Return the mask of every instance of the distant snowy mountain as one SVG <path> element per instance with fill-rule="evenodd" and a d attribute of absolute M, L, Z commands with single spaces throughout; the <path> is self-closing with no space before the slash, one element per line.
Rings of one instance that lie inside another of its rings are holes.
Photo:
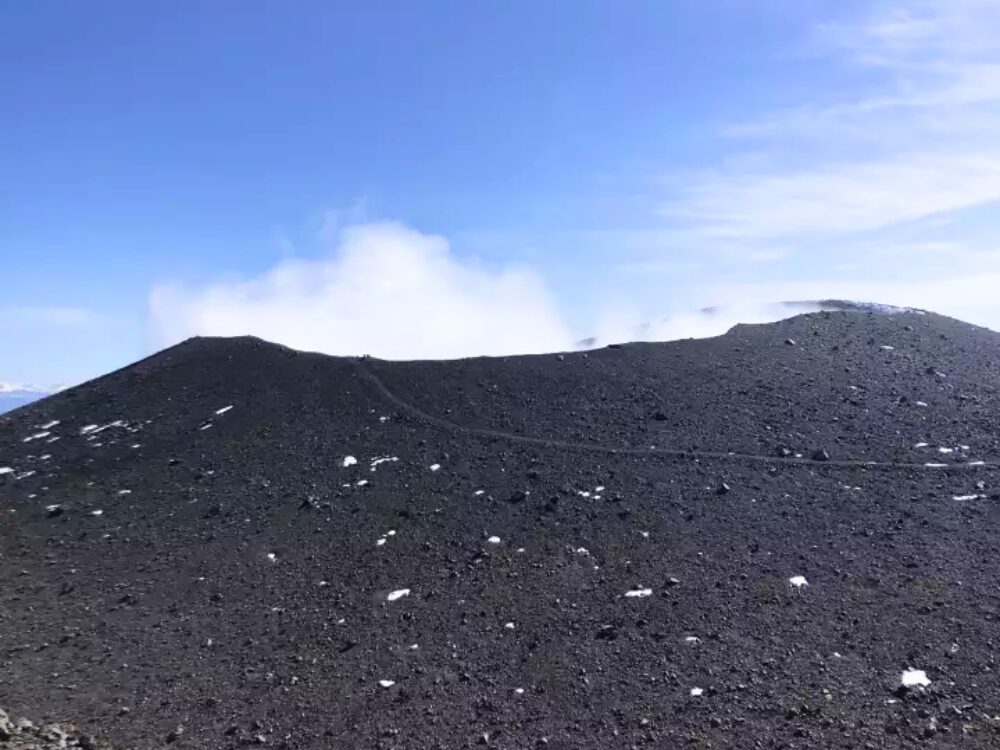
<path fill-rule="evenodd" d="M 11 383 L 0 381 L 0 414 L 7 412 L 52 394 L 56 389 L 48 389 L 37 386 Z"/>

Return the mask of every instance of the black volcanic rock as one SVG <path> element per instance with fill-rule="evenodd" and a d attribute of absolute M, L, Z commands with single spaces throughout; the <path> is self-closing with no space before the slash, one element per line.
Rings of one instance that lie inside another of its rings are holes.
<path fill-rule="evenodd" d="M 932 314 L 855 311 L 814 314 L 765 326 L 739 326 L 721 338 L 542 356 L 403 363 L 309 355 L 253 339 L 195 339 L 0 419 L 0 499 L 0 706 L 45 721 L 66 721 L 122 747 L 233 748 L 252 744 L 297 749 L 474 747 L 612 748 L 649 747 L 996 747 L 998 731 L 996 544 L 1000 531 L 995 465 L 1000 459 L 1000 335 Z M 923 670 L 929 682 L 894 696 L 905 670 Z M 649 419 L 657 404 L 670 420 Z M 815 446 L 833 458 L 814 462 Z M 53 504 L 69 511 L 48 519 Z"/>

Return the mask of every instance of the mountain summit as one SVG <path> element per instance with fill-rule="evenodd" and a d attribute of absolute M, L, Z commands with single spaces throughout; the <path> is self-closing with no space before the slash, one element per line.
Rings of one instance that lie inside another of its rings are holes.
<path fill-rule="evenodd" d="M 392 362 L 302 353 L 252 338 L 190 340 L 133 365 L 0 418 L 0 579 L 1 705 L 41 720 L 65 719 L 122 747 L 434 748 L 805 747 L 996 746 L 996 542 L 999 535 L 1000 334 L 932 314 L 850 311 L 814 313 L 767 325 L 740 325 L 721 337 L 661 344 L 625 344 L 587 352 L 436 362 Z"/>

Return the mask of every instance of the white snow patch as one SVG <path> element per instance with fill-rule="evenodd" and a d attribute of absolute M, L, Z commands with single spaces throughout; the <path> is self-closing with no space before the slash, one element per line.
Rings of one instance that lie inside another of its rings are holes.
<path fill-rule="evenodd" d="M 357 464 L 357 459 L 353 456 L 348 455 L 344 457 L 342 461 L 342 467 L 346 468 L 351 466 Z"/>
<path fill-rule="evenodd" d="M 947 468 L 949 464 L 943 463 L 927 462 L 929 463 L 925 463 L 925 467 L 930 468 Z"/>
<path fill-rule="evenodd" d="M 985 461 L 980 460 L 976 460 L 974 461 L 970 461 L 967 466 L 974 466 L 978 467 L 981 466 L 985 466 Z"/>
<path fill-rule="evenodd" d="M 276 560 L 276 555 L 273 553 L 268 553 L 266 556 L 269 561 L 271 562 L 275 562 Z"/>
<path fill-rule="evenodd" d="M 131 490 L 125 489 L 118 491 L 118 496 L 123 496 L 131 494 Z"/>
<path fill-rule="evenodd" d="M 91 515 L 97 517 L 102 516 L 104 511 L 101 509 L 96 509 L 92 511 L 91 510 Z"/>
<path fill-rule="evenodd" d="M 938 452 L 942 454 L 950 454 L 954 452 L 954 448 L 944 447 L 939 447 Z"/>
<path fill-rule="evenodd" d="M 384 537 L 380 537 L 376 542 L 376 546 L 379 547 L 384 546 L 388 540 Z"/>
<path fill-rule="evenodd" d="M 10 467 L 0 467 L 0 475 L 11 474 L 9 473 L 14 473 L 14 469 Z"/>
<path fill-rule="evenodd" d="M 51 433 L 47 431 L 44 431 L 31 435 L 23 439 L 24 443 L 30 442 L 34 440 L 41 439 L 50 436 Z"/>
<path fill-rule="evenodd" d="M 583 547 L 580 547 L 575 550 L 577 554 L 585 556 L 589 556 L 590 554 L 589 550 L 588 549 Z"/>
<path fill-rule="evenodd" d="M 429 467 L 430 471 L 434 472 L 438 471 L 441 467 L 441 465 L 437 463 L 436 463 L 434 464 L 433 464 Z"/>
<path fill-rule="evenodd" d="M 505 623 L 504 627 L 511 630 L 515 629 L 515 623 L 513 622 L 508 622 L 506 623 Z"/>
<path fill-rule="evenodd" d="M 697 644 L 701 642 L 700 638 L 693 636 L 687 636 L 684 640 L 687 644 L 693 645 Z"/>
<path fill-rule="evenodd" d="M 604 491 L 605 489 L 605 487 L 603 486 L 599 486 L 594 489 L 594 492 L 599 493 Z"/>
<path fill-rule="evenodd" d="M 380 457 L 373 458 L 370 464 L 370 471 L 375 472 L 378 466 L 384 463 L 391 462 L 395 462 L 399 461 L 399 458 L 395 456 L 384 456 Z"/>
<path fill-rule="evenodd" d="M 379 685 L 383 688 L 390 688 L 396 684 L 394 680 L 381 679 L 383 680 L 379 680 Z"/>
<path fill-rule="evenodd" d="M 200 427 L 199 430 L 203 431 L 209 429 L 214 426 L 213 425 L 210 421 L 210 423 L 205 424 Z"/>
<path fill-rule="evenodd" d="M 485 492 L 485 491 L 480 489 L 480 490 L 475 491 L 474 494 L 476 496 L 480 496 L 486 493 Z"/>
<path fill-rule="evenodd" d="M 385 599 L 388 601 L 395 601 L 406 596 L 410 595 L 410 589 L 405 588 L 390 592 Z"/>
<path fill-rule="evenodd" d="M 356 486 L 364 486 L 368 484 L 368 480 L 364 479 L 360 480 L 356 483 Z"/>
<path fill-rule="evenodd" d="M 523 688 L 515 688 L 513 692 L 517 695 L 523 695 L 525 691 Z"/>
<path fill-rule="evenodd" d="M 808 586 L 808 580 L 803 576 L 800 575 L 789 578 L 789 584 L 794 587 L 800 588 Z"/>
<path fill-rule="evenodd" d="M 490 536 L 487 541 L 491 544 L 500 544 L 501 542 L 501 538 L 497 536 L 493 535 L 495 536 Z"/>
<path fill-rule="evenodd" d="M 953 496 L 953 500 L 961 502 L 976 500 L 980 498 L 980 495 L 976 494 L 971 494 L 969 495 L 965 495 Z"/>
<path fill-rule="evenodd" d="M 233 405 L 229 405 L 215 411 L 216 416 L 217 415 L 222 415 L 233 409 Z"/>
<path fill-rule="evenodd" d="M 80 435 L 85 435 L 92 432 L 97 430 L 99 426 L 96 424 L 90 424 L 82 427 L 80 431 Z"/>
<path fill-rule="evenodd" d="M 930 685 L 930 681 L 927 676 L 924 670 L 909 669 L 903 672 L 900 679 L 900 684 L 904 687 L 910 688 L 913 687 L 926 687 Z"/>
<path fill-rule="evenodd" d="M 690 697 L 701 697 L 704 693 L 704 689 L 695 687 L 690 690 Z"/>
<path fill-rule="evenodd" d="M 916 401 L 915 404 L 918 407 L 926 407 L 929 405 L 925 402 L 921 401 Z"/>
<path fill-rule="evenodd" d="M 880 348 L 885 351 L 892 351 L 896 348 L 890 345 L 882 345 Z"/>
<path fill-rule="evenodd" d="M 40 430 L 50 430 L 61 423 L 59 420 L 54 420 L 40 426 Z"/>
<path fill-rule="evenodd" d="M 919 442 L 913 447 L 918 449 L 921 448 L 925 448 L 929 446 L 929 443 L 925 442 Z"/>
<path fill-rule="evenodd" d="M 623 595 L 627 598 L 643 598 L 648 597 L 652 595 L 652 589 L 646 588 L 628 591 Z"/>

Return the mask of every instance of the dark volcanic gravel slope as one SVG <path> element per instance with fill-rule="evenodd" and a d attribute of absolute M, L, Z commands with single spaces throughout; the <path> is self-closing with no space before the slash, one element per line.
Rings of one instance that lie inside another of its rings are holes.
<path fill-rule="evenodd" d="M 299 353 L 252 339 L 197 339 L 0 419 L 0 707 L 43 723 L 68 722 L 126 748 L 231 748 L 253 745 L 293 748 L 911 747 L 996 747 L 1000 741 L 1000 594 L 996 549 L 1000 519 L 997 387 L 1000 383 L 1000 337 L 935 315 L 838 313 L 737 330 L 714 340 L 628 346 L 583 354 L 429 363 L 363 362 Z M 804 455 L 913 464 L 886 468 L 581 450 L 474 434 L 423 419 L 402 402 L 441 420 L 545 439 L 622 447 L 651 445 L 774 456 L 779 444 Z M 930 685 L 899 690 L 905 670 L 922 670 Z"/>

